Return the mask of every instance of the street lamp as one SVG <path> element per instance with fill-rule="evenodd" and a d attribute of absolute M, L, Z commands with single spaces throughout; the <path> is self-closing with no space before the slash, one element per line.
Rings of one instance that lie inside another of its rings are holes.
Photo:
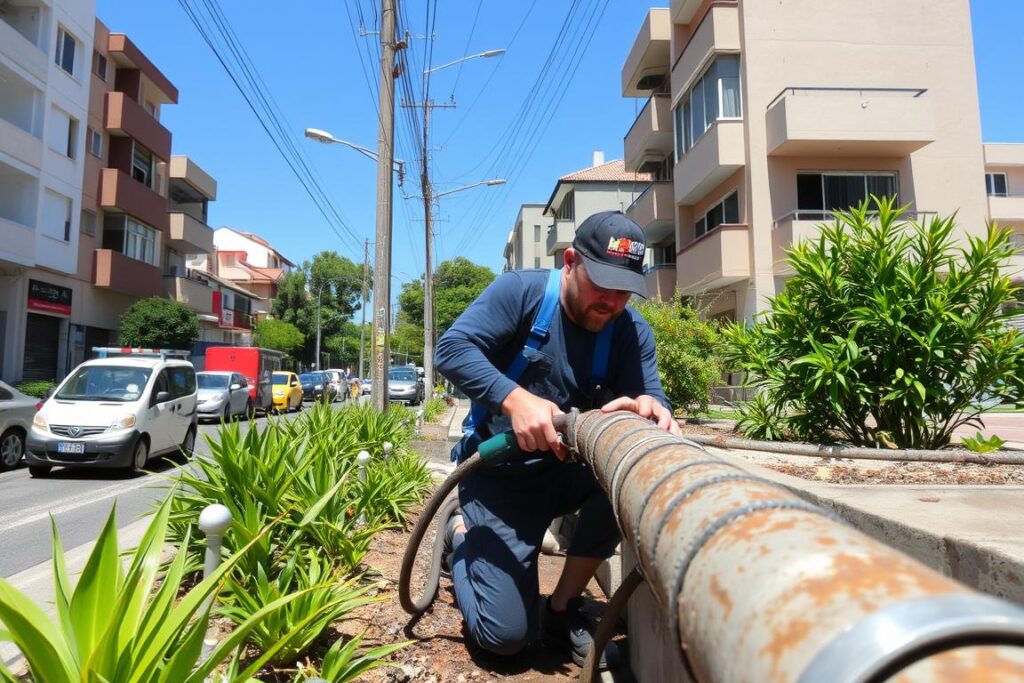
<path fill-rule="evenodd" d="M 379 160 L 376 152 L 360 145 L 338 138 L 325 130 L 313 128 L 306 128 L 304 132 L 305 137 L 326 144 L 336 143 L 350 148 L 375 161 Z M 404 180 L 404 174 L 405 162 L 399 159 L 394 159 L 399 179 L 400 186 Z"/>
<path fill-rule="evenodd" d="M 476 58 L 489 58 L 503 55 L 507 51 L 504 49 L 496 49 L 462 57 L 460 58 L 439 66 L 424 70 L 423 74 L 429 74 L 454 65 Z"/>
<path fill-rule="evenodd" d="M 490 179 L 492 180 L 482 181 L 463 186 L 432 195 L 435 199 L 458 192 L 474 188 L 480 186 L 491 186 L 502 185 L 508 182 L 504 179 Z"/>

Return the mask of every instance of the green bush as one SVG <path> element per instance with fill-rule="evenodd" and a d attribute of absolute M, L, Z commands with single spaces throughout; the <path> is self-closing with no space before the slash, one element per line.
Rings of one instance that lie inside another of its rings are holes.
<path fill-rule="evenodd" d="M 748 382 L 763 393 L 764 401 L 746 413 L 746 433 L 784 430 L 801 440 L 822 441 L 838 437 L 856 445 L 894 444 L 906 448 L 937 448 L 947 445 L 954 430 L 964 424 L 979 425 L 984 403 L 1024 400 L 1024 337 L 1006 324 L 1006 308 L 1014 302 L 1018 290 L 1002 269 L 1014 252 L 1009 230 L 990 227 L 985 234 L 959 243 L 954 217 L 923 222 L 907 222 L 892 200 L 878 200 L 838 214 L 816 240 L 796 243 L 789 251 L 789 261 L 795 273 L 761 319 L 751 326 L 738 324 L 724 330 L 726 359 L 747 374 Z"/>
<path fill-rule="evenodd" d="M 287 354 L 292 355 L 303 346 L 305 338 L 302 332 L 293 324 L 272 318 L 267 318 L 257 323 L 254 332 L 254 345 L 260 347 L 279 350 Z"/>
<path fill-rule="evenodd" d="M 424 421 L 432 423 L 438 421 L 447 409 L 447 405 L 444 399 L 435 396 L 427 400 L 423 405 L 424 415 Z"/>
<path fill-rule="evenodd" d="M 120 344 L 127 346 L 136 346 L 154 348 L 190 349 L 199 336 L 200 331 L 198 318 L 195 312 L 181 302 L 160 297 L 152 297 L 136 301 L 121 317 L 119 327 Z"/>
<path fill-rule="evenodd" d="M 674 407 L 697 412 L 706 409 L 710 399 L 712 387 L 721 382 L 722 365 L 718 355 L 719 336 L 717 323 L 700 320 L 698 313 L 692 307 L 685 305 L 677 297 L 667 302 L 653 299 L 638 303 L 635 307 L 651 326 L 657 347 L 659 375 L 667 397 Z"/>
<path fill-rule="evenodd" d="M 322 679 L 330 683 L 353 683 L 362 679 L 363 675 L 369 671 L 384 666 L 396 666 L 383 658 L 414 642 L 409 641 L 374 647 L 364 651 L 358 650 L 366 631 L 346 641 L 342 639 L 337 640 L 324 655 L 319 671 L 314 668 L 300 670 L 292 679 L 293 683 L 302 683 L 314 678 Z"/>
<path fill-rule="evenodd" d="M 15 388 L 19 391 L 29 396 L 41 399 L 46 397 L 47 392 L 56 387 L 57 383 L 52 380 L 28 380 L 16 384 Z"/>

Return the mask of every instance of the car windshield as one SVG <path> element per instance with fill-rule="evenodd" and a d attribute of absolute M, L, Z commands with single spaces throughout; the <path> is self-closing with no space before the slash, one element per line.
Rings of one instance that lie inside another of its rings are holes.
<path fill-rule="evenodd" d="M 67 400 L 111 401 L 125 402 L 139 400 L 151 374 L 151 369 L 119 366 L 86 366 L 79 368 L 54 396 L 58 399 Z"/>
<path fill-rule="evenodd" d="M 389 373 L 389 377 L 393 380 L 410 381 L 416 381 L 418 377 L 414 369 L 392 369 Z"/>
<path fill-rule="evenodd" d="M 226 389 L 228 386 L 229 375 L 197 373 L 198 389 Z"/>
<path fill-rule="evenodd" d="M 275 385 L 287 385 L 289 382 L 289 375 L 286 373 L 273 373 L 272 378 L 272 383 Z"/>
<path fill-rule="evenodd" d="M 321 375 L 318 373 L 304 373 L 300 376 L 300 380 L 304 383 L 322 383 L 323 380 Z"/>

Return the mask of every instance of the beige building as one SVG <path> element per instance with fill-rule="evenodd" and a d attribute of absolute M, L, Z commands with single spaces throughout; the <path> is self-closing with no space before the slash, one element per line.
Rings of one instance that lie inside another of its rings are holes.
<path fill-rule="evenodd" d="M 534 268 L 552 268 L 554 264 L 554 256 L 546 254 L 546 244 L 548 232 L 553 224 L 553 217 L 544 215 L 544 204 L 523 204 L 520 208 L 514 228 L 510 233 L 504 251 L 505 262 L 504 271 Z"/>
<path fill-rule="evenodd" d="M 745 319 L 767 306 L 767 298 L 780 290 L 787 276 L 783 250 L 795 240 L 810 236 L 831 211 L 854 205 L 871 193 L 894 195 L 914 213 L 958 214 L 963 230 L 979 235 L 990 218 L 1012 222 L 1013 197 L 986 197 L 982 180 L 986 172 L 1005 173 L 1009 195 L 1020 167 L 1020 151 L 1008 145 L 982 145 L 968 0 L 936 0 L 892 3 L 885 0 L 789 0 L 775 4 L 742 0 L 672 0 L 669 8 L 648 10 L 621 72 L 623 96 L 648 100 L 625 137 L 625 170 L 654 172 L 655 180 L 628 213 L 649 232 L 649 244 L 675 242 L 675 289 L 704 303 L 710 316 Z"/>

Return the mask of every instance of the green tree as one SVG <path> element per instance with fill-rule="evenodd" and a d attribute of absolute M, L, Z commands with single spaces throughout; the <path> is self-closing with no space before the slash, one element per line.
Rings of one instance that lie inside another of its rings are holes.
<path fill-rule="evenodd" d="M 1006 324 L 1007 307 L 1013 305 L 1018 289 L 1002 268 L 1014 253 L 1009 230 L 990 226 L 985 235 L 960 241 L 954 217 L 909 223 L 891 199 L 878 199 L 837 215 L 833 224 L 822 226 L 819 238 L 795 244 L 789 251 L 789 262 L 795 273 L 761 319 L 751 326 L 735 325 L 725 330 L 725 357 L 762 392 L 741 423 L 752 437 L 782 430 L 804 440 L 827 440 L 837 435 L 857 445 L 890 445 L 914 448 L 937 448 L 948 444 L 954 429 L 963 424 L 981 425 L 980 414 L 986 401 L 1024 401 L 1024 336 Z"/>
<path fill-rule="evenodd" d="M 653 298 L 633 305 L 650 324 L 657 348 L 659 373 L 666 395 L 674 407 L 696 412 L 706 410 L 711 396 L 711 388 L 722 381 L 722 363 L 718 356 L 718 347 L 720 340 L 717 323 L 702 321 L 697 312 L 690 305 L 684 305 L 677 296 L 667 303 Z"/>
<path fill-rule="evenodd" d="M 279 350 L 291 355 L 298 349 L 302 347 L 304 342 L 304 335 L 294 324 L 272 318 L 268 318 L 259 322 L 255 329 L 255 345 L 261 347 Z"/>
<path fill-rule="evenodd" d="M 493 271 L 486 267 L 474 263 L 463 257 L 441 262 L 434 273 L 435 334 L 439 336 L 451 326 L 455 320 L 480 294 L 496 277 Z M 424 292 L 422 279 L 405 283 L 399 296 L 400 309 L 410 323 L 423 327 L 423 314 Z"/>
<path fill-rule="evenodd" d="M 155 348 L 190 349 L 199 336 L 200 329 L 197 315 L 183 303 L 160 297 L 150 297 L 136 302 L 121 316 L 119 327 L 119 340 L 122 345 Z"/>

